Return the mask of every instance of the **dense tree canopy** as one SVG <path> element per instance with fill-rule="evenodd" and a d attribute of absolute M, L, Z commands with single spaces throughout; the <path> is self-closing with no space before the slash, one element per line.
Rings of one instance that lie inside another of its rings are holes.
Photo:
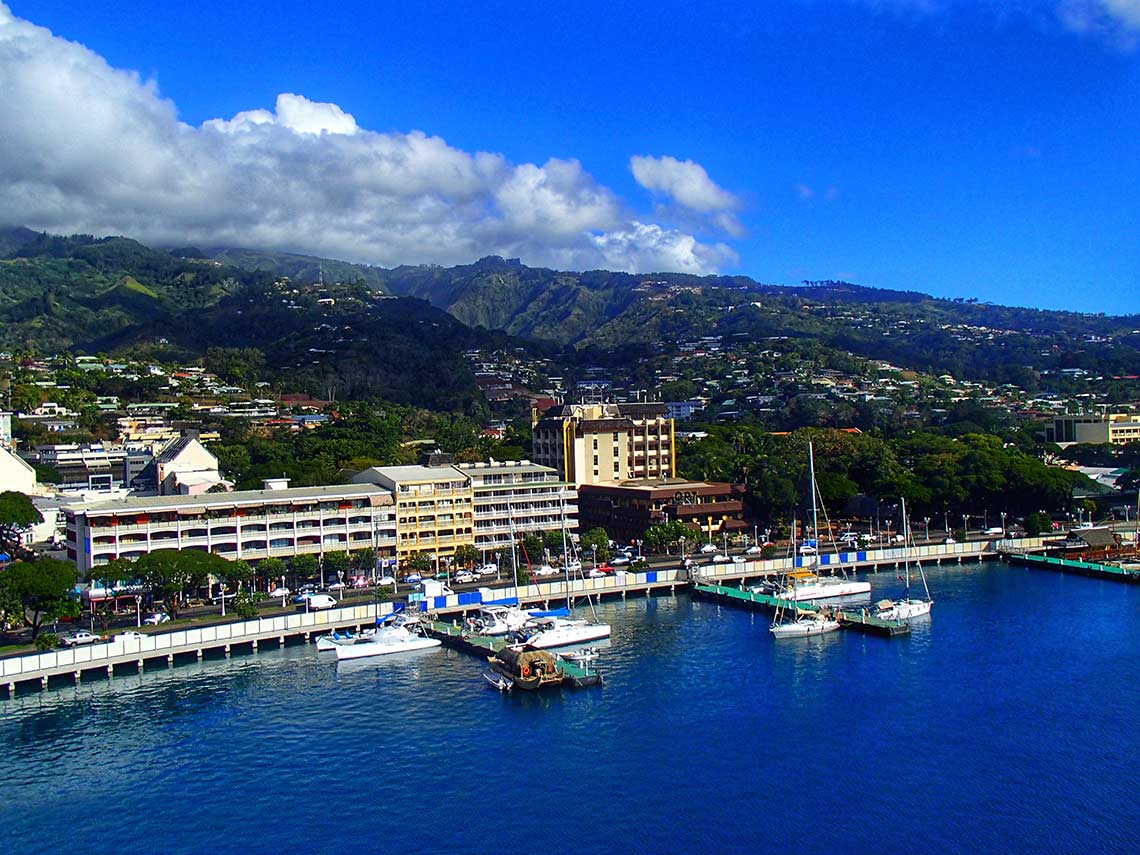
<path fill-rule="evenodd" d="M 0 552 L 13 556 L 19 553 L 24 534 L 34 525 L 43 522 L 43 517 L 27 495 L 16 491 L 6 491 L 0 494 Z"/>

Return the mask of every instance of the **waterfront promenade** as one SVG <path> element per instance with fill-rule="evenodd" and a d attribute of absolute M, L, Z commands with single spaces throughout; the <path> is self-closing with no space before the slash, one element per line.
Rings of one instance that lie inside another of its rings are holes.
<path fill-rule="evenodd" d="M 51 678 L 67 676 L 77 683 L 85 673 L 113 676 L 117 668 L 143 669 L 150 663 L 171 665 L 179 659 L 231 654 L 235 649 L 252 652 L 267 644 L 278 647 L 295 640 L 303 641 L 326 631 L 364 628 L 394 610 L 392 602 L 348 605 L 326 611 L 261 617 L 256 619 L 144 634 L 141 638 L 0 658 L 0 695 L 12 692 L 17 684 L 37 683 L 46 689 Z M 748 560 L 744 555 L 730 562 L 699 561 L 689 571 L 673 563 L 647 571 L 595 578 L 561 579 L 521 586 L 478 590 L 427 599 L 413 594 L 408 605 L 438 618 L 456 619 L 494 599 L 517 598 L 521 604 L 548 606 L 568 601 L 572 605 L 589 597 L 604 599 L 676 593 L 690 585 L 690 573 L 713 584 L 744 583 L 750 579 L 773 578 L 805 565 L 805 557 Z M 963 543 L 865 550 L 819 555 L 820 568 L 843 568 L 851 572 L 871 572 L 909 562 L 966 564 L 998 559 L 1006 552 L 1039 550 L 1046 538 L 976 540 Z"/>

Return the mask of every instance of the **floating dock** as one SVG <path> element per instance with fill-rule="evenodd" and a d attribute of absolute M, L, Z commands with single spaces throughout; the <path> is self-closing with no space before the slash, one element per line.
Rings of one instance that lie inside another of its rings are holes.
<path fill-rule="evenodd" d="M 1005 554 L 1006 561 L 1013 564 L 1115 581 L 1121 581 L 1135 584 L 1140 583 L 1140 570 L 1107 564 L 1051 557 L 1035 554 L 1018 552 Z"/>
<path fill-rule="evenodd" d="M 734 606 L 772 612 L 780 608 L 796 614 L 817 612 L 822 608 L 819 604 L 791 601 L 738 588 L 696 582 L 692 587 L 692 593 L 697 598 Z M 884 620 L 873 616 L 866 609 L 858 610 L 834 609 L 842 628 L 890 638 L 911 633 L 909 622 Z"/>
<path fill-rule="evenodd" d="M 505 639 L 473 634 L 454 624 L 436 620 L 420 622 L 428 636 L 440 640 L 445 646 L 476 657 L 486 662 L 488 658 L 506 646 Z M 559 669 L 564 676 L 564 682 L 575 688 L 580 688 L 602 684 L 602 678 L 596 670 L 590 670 L 561 656 L 556 651 L 550 651 L 555 658 Z"/>

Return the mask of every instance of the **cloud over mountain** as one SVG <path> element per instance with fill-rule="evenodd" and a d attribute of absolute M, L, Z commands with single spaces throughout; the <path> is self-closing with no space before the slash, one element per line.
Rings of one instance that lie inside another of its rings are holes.
<path fill-rule="evenodd" d="M 422 131 L 377 133 L 360 127 L 354 117 L 336 104 L 313 102 L 294 92 L 278 95 L 274 110 L 255 109 L 192 126 L 180 121 L 175 103 L 162 97 L 155 82 L 112 66 L 91 50 L 17 17 L 0 3 L 0 208 L 6 221 L 58 232 L 126 233 L 159 244 L 231 244 L 309 252 L 386 265 L 417 262 L 460 263 L 487 254 L 521 257 L 527 263 L 580 269 L 603 266 L 633 271 L 664 270 L 705 273 L 736 260 L 732 249 L 638 217 L 619 196 L 596 182 L 577 160 L 553 158 L 542 164 L 515 164 L 494 153 L 464 151 Z M 657 183 L 680 204 L 709 215 L 720 230 L 738 235 L 734 197 L 717 187 L 698 164 L 656 158 Z"/>
<path fill-rule="evenodd" d="M 680 161 L 670 156 L 633 156 L 630 161 L 630 168 L 638 184 L 654 193 L 669 197 L 678 205 L 689 211 L 708 216 L 717 228 L 735 236 L 743 235 L 743 228 L 734 213 L 741 208 L 741 202 L 736 196 L 717 185 L 709 176 L 703 166 L 691 160 Z"/>

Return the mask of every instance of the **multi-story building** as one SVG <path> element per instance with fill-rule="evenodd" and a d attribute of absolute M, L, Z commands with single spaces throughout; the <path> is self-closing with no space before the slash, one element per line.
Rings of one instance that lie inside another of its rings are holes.
<path fill-rule="evenodd" d="M 527 533 L 566 530 L 568 535 L 578 530 L 578 509 L 577 492 L 572 485 L 560 479 L 556 470 L 523 460 L 502 462 L 459 464 L 455 468 L 471 479 L 474 501 L 475 547 L 488 553 L 509 549 L 512 538 Z"/>
<path fill-rule="evenodd" d="M 396 509 L 391 492 L 373 485 L 347 485 L 327 487 L 289 488 L 287 479 L 266 480 L 265 489 L 227 493 L 133 498 L 76 505 L 64 508 L 68 555 L 83 573 L 116 557 L 133 558 L 158 549 L 196 549 L 213 552 L 231 560 L 251 560 L 373 548 L 380 558 L 396 555 Z"/>
<path fill-rule="evenodd" d="M 732 536 L 748 528 L 744 518 L 743 487 L 724 483 L 691 482 L 680 479 L 644 479 L 611 485 L 589 485 L 579 492 L 579 521 L 583 530 L 603 527 L 611 538 L 619 542 L 630 542 L 640 538 L 650 525 L 679 519 L 694 530 L 693 541 L 703 543 L 728 535 Z"/>
<path fill-rule="evenodd" d="M 1045 427 L 1045 441 L 1061 444 L 1113 444 L 1120 445 L 1140 441 L 1140 414 L 1130 413 L 1112 413 L 1102 415 L 1088 414 L 1055 416 L 1051 425 Z"/>
<path fill-rule="evenodd" d="M 429 554 L 438 562 L 453 555 L 461 545 L 474 546 L 474 494 L 470 479 L 451 464 L 449 456 L 431 456 L 427 465 L 376 467 L 365 470 L 354 477 L 354 483 L 378 485 L 390 492 L 394 499 L 396 519 L 396 559 L 401 564 L 413 553 Z"/>
<path fill-rule="evenodd" d="M 666 405 L 657 403 L 624 404 L 568 404 L 550 409 L 533 425 L 533 456 L 536 463 L 554 468 L 564 480 L 577 486 L 614 483 L 636 478 L 666 478 L 675 476 L 674 421 L 666 416 Z"/>

